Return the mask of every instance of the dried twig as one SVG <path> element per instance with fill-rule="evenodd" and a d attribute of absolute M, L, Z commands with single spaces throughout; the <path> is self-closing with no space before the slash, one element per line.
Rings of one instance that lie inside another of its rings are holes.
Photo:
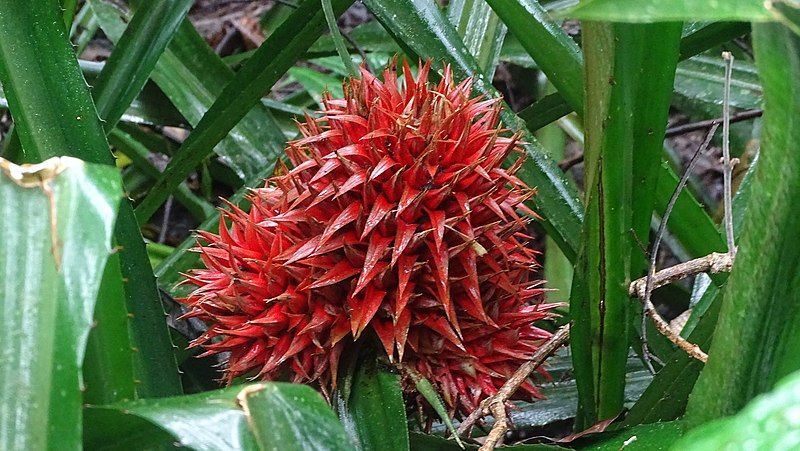
<path fill-rule="evenodd" d="M 731 270 L 734 259 L 729 253 L 713 253 L 712 254 L 702 257 L 681 263 L 654 273 L 652 278 L 651 287 L 653 290 L 681 279 L 702 273 L 719 273 L 728 272 Z M 629 287 L 629 295 L 641 299 L 645 297 L 647 277 L 642 277 L 632 282 Z"/>
<path fill-rule="evenodd" d="M 462 435 L 467 431 L 479 420 L 487 415 L 492 414 L 495 420 L 494 424 L 484 444 L 480 447 L 480 451 L 491 451 L 502 439 L 509 428 L 510 424 L 506 411 L 506 403 L 532 372 L 542 364 L 545 359 L 563 345 L 568 340 L 570 326 L 567 324 L 559 329 L 549 340 L 536 351 L 529 361 L 520 366 L 517 370 L 505 383 L 496 394 L 482 401 L 479 407 L 468 416 L 460 425 L 457 434 Z"/>
<path fill-rule="evenodd" d="M 570 158 L 565 159 L 558 163 L 559 168 L 565 172 L 578 164 L 582 163 L 584 159 L 583 152 Z"/>
<path fill-rule="evenodd" d="M 730 90 L 732 71 L 732 66 L 734 58 L 730 52 L 723 52 L 722 56 L 725 63 L 724 93 L 723 104 L 723 166 L 724 188 L 724 219 L 728 251 L 734 257 L 736 252 L 734 239 L 732 206 L 732 170 L 737 161 L 730 159 L 729 137 L 730 117 Z"/>
<path fill-rule="evenodd" d="M 668 128 L 665 133 L 665 137 L 668 138 L 684 134 L 695 131 L 705 130 L 714 125 L 721 124 L 725 118 L 722 117 L 678 125 Z M 763 116 L 763 109 L 758 108 L 743 111 L 729 117 L 729 123 L 735 123 Z"/>
<path fill-rule="evenodd" d="M 670 199 L 663 215 L 649 254 L 649 263 L 647 275 L 644 279 L 644 291 L 632 290 L 636 282 L 631 284 L 630 288 L 643 302 L 642 329 L 642 351 L 646 364 L 652 373 L 653 369 L 648 359 L 650 355 L 646 335 L 646 318 L 650 317 L 658 330 L 675 344 L 688 353 L 705 362 L 708 358 L 697 346 L 690 343 L 669 328 L 668 324 L 656 311 L 652 303 L 651 299 L 656 273 L 656 261 L 661 241 L 664 235 L 669 218 L 680 194 L 687 182 L 690 174 L 698 160 L 699 155 L 703 153 L 708 147 L 720 124 L 714 124 L 707 133 L 704 141 L 692 157 L 687 168 L 684 172 Z M 664 270 L 669 271 L 678 266 Z"/>
<path fill-rule="evenodd" d="M 724 120 L 723 116 L 718 118 L 710 119 L 684 124 L 674 126 L 667 129 L 665 133 L 665 138 L 669 138 L 700 130 L 706 130 L 715 125 L 721 125 Z M 732 124 L 760 117 L 763 115 L 763 109 L 757 108 L 743 111 L 729 116 L 729 123 Z M 563 159 L 557 165 L 565 172 L 578 164 L 582 163 L 584 159 L 583 152 L 572 157 Z"/>

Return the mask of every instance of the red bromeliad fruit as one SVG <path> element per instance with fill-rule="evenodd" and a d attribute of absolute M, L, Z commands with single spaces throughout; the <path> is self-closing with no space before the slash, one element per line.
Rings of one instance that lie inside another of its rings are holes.
<path fill-rule="evenodd" d="M 286 151 L 293 168 L 268 180 L 265 188 L 254 190 L 249 197 L 253 206 L 248 213 L 231 206 L 229 229 L 221 219 L 219 236 L 201 231 L 203 268 L 192 272 L 186 280 L 198 288 L 182 301 L 191 307 L 190 315 L 207 321 L 210 330 L 192 344 L 205 346 L 207 353 L 228 352 L 227 381 L 247 373 L 266 380 L 287 376 L 296 382 L 317 382 L 324 391 L 335 385 L 338 360 L 343 348 L 369 330 L 374 331 L 391 359 L 413 367 L 437 386 L 451 410 L 466 413 L 493 392 L 550 336 L 532 322 L 551 317 L 552 304 L 540 304 L 542 289 L 535 277 L 536 253 L 527 246 L 526 221 L 516 210 L 535 215 L 522 203 L 535 193 L 514 175 L 523 162 L 519 157 L 505 170 L 501 163 L 519 152 L 516 136 L 506 137 L 498 127 L 500 103 L 495 99 L 470 98 L 471 80 L 456 85 L 448 68 L 436 87 L 428 86 L 429 64 L 423 65 L 416 80 L 406 64 L 399 80 L 393 66 L 386 70 L 382 82 L 363 69 L 362 78 L 346 81 L 344 99 L 325 98 L 323 116 L 298 125 L 304 138 L 290 143 Z M 539 396 L 534 386 L 526 383 L 524 397 Z"/>

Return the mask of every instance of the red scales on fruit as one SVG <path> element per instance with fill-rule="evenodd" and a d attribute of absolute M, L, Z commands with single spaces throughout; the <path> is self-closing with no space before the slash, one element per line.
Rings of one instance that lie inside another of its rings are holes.
<path fill-rule="evenodd" d="M 343 100 L 325 96 L 323 114 L 298 125 L 304 138 L 291 142 L 286 150 L 290 165 L 250 194 L 249 213 L 231 205 L 221 218 L 219 235 L 199 231 L 204 269 L 193 270 L 186 280 L 197 288 L 182 302 L 191 308 L 188 315 L 205 320 L 210 329 L 192 344 L 206 348 L 207 354 L 230 353 L 225 371 L 228 381 L 243 375 L 269 380 L 280 378 L 317 385 L 326 393 L 334 384 L 342 351 L 368 332 L 377 335 L 390 361 L 410 366 L 433 383 L 453 413 L 468 413 L 495 391 L 551 334 L 533 325 L 538 320 L 551 318 L 554 305 L 542 303 L 542 281 L 536 279 L 537 253 L 527 246 L 526 224 L 535 214 L 522 203 L 536 193 L 515 176 L 523 161 L 515 137 L 498 127 L 501 101 L 471 96 L 471 79 L 456 84 L 448 67 L 437 85 L 428 85 L 429 63 L 421 66 L 416 79 L 406 63 L 399 75 L 393 63 L 384 73 L 382 81 L 362 68 L 361 78 L 345 81 Z M 527 382 L 517 396 L 528 399 L 539 396 L 536 387 Z"/>

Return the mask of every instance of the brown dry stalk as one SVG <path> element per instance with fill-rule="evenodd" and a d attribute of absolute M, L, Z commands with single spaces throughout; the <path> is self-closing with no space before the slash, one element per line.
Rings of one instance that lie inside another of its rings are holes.
<path fill-rule="evenodd" d="M 717 273 L 730 272 L 733 262 L 733 257 L 727 253 L 713 253 L 706 256 L 684 262 L 662 270 L 655 272 L 652 278 L 652 289 L 656 289 L 663 286 L 690 276 L 705 272 L 712 273 Z M 642 299 L 645 297 L 646 283 L 647 276 L 635 280 L 630 284 L 629 291 L 630 296 L 636 297 Z"/>
<path fill-rule="evenodd" d="M 506 413 L 506 404 L 510 398 L 535 369 L 543 363 L 545 359 L 566 343 L 569 337 L 570 324 L 563 326 L 545 343 L 539 348 L 529 360 L 519 367 L 515 373 L 509 378 L 496 394 L 483 400 L 478 408 L 469 415 L 460 425 L 457 432 L 460 436 L 470 429 L 477 421 L 490 414 L 494 416 L 495 420 L 494 424 L 484 443 L 478 451 L 491 451 L 498 445 L 510 427 L 510 422 Z"/>
<path fill-rule="evenodd" d="M 729 272 L 732 267 L 734 258 L 732 254 L 726 253 L 712 253 L 712 254 L 676 265 L 654 273 L 650 279 L 650 286 L 648 291 L 648 277 L 643 277 L 632 282 L 629 288 L 629 295 L 647 301 L 649 291 L 681 279 L 704 272 L 713 273 Z M 686 340 L 673 330 L 669 325 L 657 312 L 652 305 L 645 305 L 645 312 L 653 321 L 658 331 L 681 349 L 694 358 L 703 362 L 707 362 L 708 356 L 696 345 Z"/>

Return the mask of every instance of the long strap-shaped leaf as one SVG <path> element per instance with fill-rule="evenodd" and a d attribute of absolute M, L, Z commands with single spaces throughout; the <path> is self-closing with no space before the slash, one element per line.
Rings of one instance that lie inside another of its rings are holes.
<path fill-rule="evenodd" d="M 134 16 L 123 34 L 117 42 L 102 71 L 94 83 L 93 95 L 98 114 L 103 118 L 105 131 L 111 130 L 143 87 L 155 65 L 194 1 L 184 0 L 168 1 L 162 0 L 146 2 Z"/>
<path fill-rule="evenodd" d="M 190 449 L 203 450 L 331 450 L 342 451 L 355 449 L 334 413 L 319 394 L 307 386 L 283 383 L 263 383 L 237 386 L 196 394 L 154 400 L 150 399 L 100 406 L 89 407 L 86 412 L 88 422 L 86 440 L 88 449 L 160 449 L 174 447 L 176 442 Z"/>
<path fill-rule="evenodd" d="M 213 149 L 271 87 L 326 29 L 326 22 L 318 0 L 306 0 L 268 38 L 226 86 L 186 140 L 176 156 L 168 165 L 162 177 L 155 185 L 149 194 L 136 210 L 139 221 L 146 221 L 167 198 L 175 187 L 205 158 L 210 155 Z M 351 4 L 353 0 L 336 0 L 332 2 L 334 13 L 340 14 Z"/>
<path fill-rule="evenodd" d="M 173 39 L 161 55 L 150 76 L 191 125 L 196 126 L 225 86 L 234 76 L 233 70 L 229 69 L 203 39 L 188 20 L 184 20 L 176 30 Z M 247 180 L 264 167 L 273 164 L 284 147 L 285 139 L 273 116 L 264 105 L 256 104 L 213 150 L 232 168 L 242 180 Z M 105 34 L 114 42 L 119 42 L 130 27 L 123 21 L 123 13 L 114 6 L 100 0 L 88 0 Z"/>
<path fill-rule="evenodd" d="M 634 235 L 645 238 L 649 230 L 658 166 L 677 61 L 681 24 L 630 25 L 622 24 L 583 23 L 583 34 L 585 62 L 586 107 L 584 114 L 586 137 L 585 147 L 587 212 L 583 232 L 583 246 L 577 265 L 570 309 L 574 323 L 571 339 L 573 358 L 580 399 L 577 428 L 587 427 L 600 420 L 615 417 L 622 409 L 632 301 L 628 298 L 627 289 L 631 279 L 639 275 L 645 264 Z"/>
<path fill-rule="evenodd" d="M 432 0 L 365 0 L 365 4 L 389 31 L 400 41 L 420 56 L 450 64 L 457 76 L 463 78 L 474 76 L 474 90 L 494 98 L 499 95 L 482 73 L 476 62 L 453 27 Z M 540 146 L 533 135 L 528 132 L 523 121 L 509 109 L 505 107 L 502 117 L 504 125 L 514 131 L 521 133 L 528 159 L 518 175 L 530 185 L 537 187 L 536 206 L 543 216 L 543 225 L 568 256 L 576 255 L 583 213 L 583 208 L 573 183 L 566 179 L 555 163 Z"/>
<path fill-rule="evenodd" d="M 96 298 L 106 261 L 111 252 L 111 238 L 121 191 L 121 180 L 113 167 L 86 165 L 80 160 L 69 158 L 54 158 L 32 168 L 22 168 L 0 158 L 0 228 L 3 237 L 0 252 L 0 320 L 5 326 L 0 331 L 4 350 L 0 372 L 0 449 L 81 449 L 82 425 L 82 392 L 81 369 Z"/>
<path fill-rule="evenodd" d="M 756 24 L 753 34 L 758 66 L 764 92 L 765 111 L 760 155 L 742 228 L 735 265 L 729 279 L 707 363 L 689 400 L 686 416 L 695 424 L 734 413 L 756 395 L 770 389 L 780 377 L 800 368 L 797 350 L 800 343 L 800 279 L 800 243 L 795 239 L 800 223 L 795 207 L 800 201 L 800 154 L 796 148 L 800 133 L 796 113 L 800 107 L 800 38 L 783 26 L 774 24 Z"/>
<path fill-rule="evenodd" d="M 67 154 L 89 162 L 113 165 L 114 161 L 109 149 L 101 123 L 74 53 L 62 26 L 57 2 L 49 2 L 45 5 L 22 2 L 0 2 L 0 23 L 21 25 L 0 27 L 0 77 L 6 92 L 16 131 L 27 154 L 35 159 Z M 139 349 L 134 355 L 140 396 L 156 396 L 180 393 L 180 385 L 159 295 L 140 232 L 130 203 L 122 202 L 114 236 L 120 248 L 121 275 L 125 283 L 125 292 L 133 334 L 133 345 Z M 136 65 L 106 65 L 105 71 L 137 71 Z M 119 100 L 130 102 L 131 98 L 123 97 Z"/>
<path fill-rule="evenodd" d="M 512 0 L 508 1 L 488 0 L 493 9 L 506 23 L 525 49 L 558 90 L 557 96 L 553 95 L 546 96 L 540 101 L 542 105 L 561 112 L 558 117 L 572 110 L 584 113 L 584 82 L 582 78 L 583 55 L 581 50 L 550 16 L 546 10 L 535 0 Z M 722 250 L 723 241 L 720 234 L 707 214 L 688 191 L 684 190 L 674 211 L 671 231 L 694 257 Z M 718 26 L 712 24 L 681 40 L 681 57 L 691 56 L 690 50 L 695 52 L 706 49 L 723 37 L 730 39 L 731 28 L 737 35 L 745 32 L 746 26 Z M 663 209 L 677 184 L 677 178 L 667 165 L 662 167 L 655 196 L 655 206 L 658 211 Z M 530 114 L 532 110 L 526 109 L 519 113 L 525 119 L 531 131 L 537 129 L 540 118 Z M 638 238 L 646 242 L 646 234 Z"/>

